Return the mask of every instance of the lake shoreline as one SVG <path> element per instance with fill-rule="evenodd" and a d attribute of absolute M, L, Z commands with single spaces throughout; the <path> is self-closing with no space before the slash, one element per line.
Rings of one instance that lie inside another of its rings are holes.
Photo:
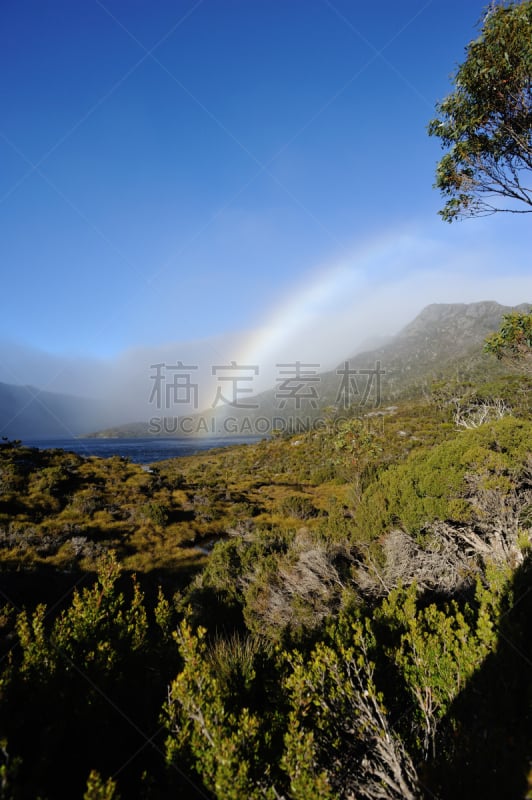
<path fill-rule="evenodd" d="M 256 443 L 265 437 L 257 436 L 232 436 L 224 437 L 150 438 L 89 438 L 79 437 L 75 438 L 25 439 L 21 441 L 22 446 L 41 450 L 56 449 L 63 450 L 87 457 L 111 458 L 117 456 L 128 459 L 134 464 L 148 464 L 169 459 L 189 456 L 210 450 L 238 445 Z"/>

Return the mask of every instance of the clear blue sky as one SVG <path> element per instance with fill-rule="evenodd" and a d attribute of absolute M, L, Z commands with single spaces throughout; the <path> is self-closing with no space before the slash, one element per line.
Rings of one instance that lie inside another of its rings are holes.
<path fill-rule="evenodd" d="M 449 227 L 435 215 L 442 202 L 432 186 L 440 145 L 425 134 L 435 101 L 450 91 L 449 77 L 473 35 L 485 4 L 476 0 L 408 0 L 367 3 L 346 0 L 6 0 L 0 4 L 0 72 L 2 107 L 0 127 L 0 193 L 2 296 L 0 339 L 71 355 L 106 356 L 131 347 L 213 336 L 265 324 L 282 299 L 308 285 L 330 263 L 349 262 L 349 254 L 368 241 L 390 240 L 390 231 L 409 232 L 413 263 L 424 257 L 415 244 L 420 232 L 452 255 L 464 241 L 470 248 L 488 244 L 494 259 L 488 270 L 502 279 L 508 272 L 510 259 L 516 276 L 530 274 L 528 254 L 531 230 L 529 218 L 470 221 Z M 384 282 L 406 269 L 411 257 L 403 241 L 399 262 L 389 255 L 368 266 L 365 281 Z M 487 299 L 480 284 L 477 299 Z"/>

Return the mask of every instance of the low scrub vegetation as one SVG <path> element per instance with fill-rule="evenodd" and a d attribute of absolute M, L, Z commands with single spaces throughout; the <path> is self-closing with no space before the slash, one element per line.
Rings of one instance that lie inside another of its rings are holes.
<path fill-rule="evenodd" d="M 509 382 L 469 386 L 439 383 L 425 398 L 337 424 L 333 415 L 322 430 L 155 464 L 148 471 L 121 458 L 102 460 L 55 451 L 36 451 L 5 440 L 0 446 L 0 797 L 12 800 L 27 798 L 188 798 L 318 800 L 361 798 L 525 798 L 532 757 L 532 733 L 529 715 L 531 646 L 532 429 L 529 378 L 511 378 Z"/>

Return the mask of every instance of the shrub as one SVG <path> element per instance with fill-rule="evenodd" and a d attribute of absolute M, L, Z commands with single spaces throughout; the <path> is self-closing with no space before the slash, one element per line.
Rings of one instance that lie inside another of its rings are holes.
<path fill-rule="evenodd" d="M 395 525 L 416 534 L 435 520 L 471 521 L 475 514 L 475 500 L 479 490 L 493 489 L 505 497 L 526 476 L 532 430 L 532 423 L 512 418 L 505 418 L 471 430 L 466 430 L 428 451 L 417 452 L 404 463 L 392 467 L 380 474 L 364 493 L 355 518 L 358 531 L 363 538 L 374 539 Z"/>
<path fill-rule="evenodd" d="M 303 520 L 309 519 L 318 515 L 318 511 L 314 506 L 310 498 L 304 495 L 290 495 L 282 500 L 280 504 L 280 511 L 284 514 Z"/>

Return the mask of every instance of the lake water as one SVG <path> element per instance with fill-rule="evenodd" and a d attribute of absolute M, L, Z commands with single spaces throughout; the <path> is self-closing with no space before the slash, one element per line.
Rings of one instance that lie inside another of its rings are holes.
<path fill-rule="evenodd" d="M 27 440 L 21 441 L 24 446 L 35 447 L 41 449 L 62 449 L 85 456 L 111 457 L 116 455 L 126 457 L 134 463 L 141 464 L 146 464 L 166 459 L 190 455 L 211 449 L 233 445 L 253 443 L 262 440 L 262 436 L 244 437 L 231 436 L 233 437 L 209 437 L 193 439 L 168 439 L 146 438 L 142 439 L 92 438 L 88 439 L 78 438 Z"/>

